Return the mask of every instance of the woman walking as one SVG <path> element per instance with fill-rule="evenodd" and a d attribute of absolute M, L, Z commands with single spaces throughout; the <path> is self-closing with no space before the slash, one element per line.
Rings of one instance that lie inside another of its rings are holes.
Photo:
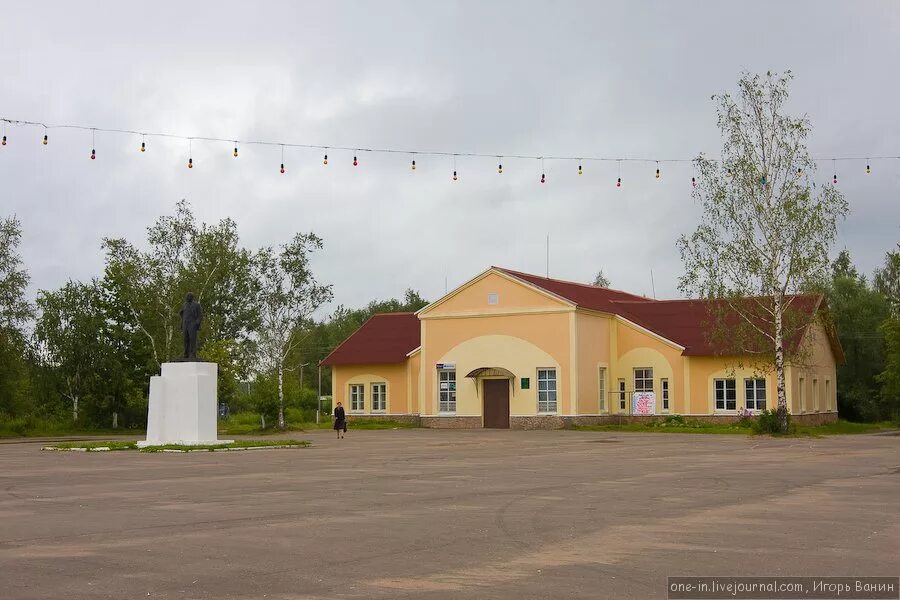
<path fill-rule="evenodd" d="M 339 400 L 334 410 L 334 428 L 337 434 L 337 438 L 339 439 L 343 438 L 347 430 L 346 419 L 345 412 L 341 402 Z"/>

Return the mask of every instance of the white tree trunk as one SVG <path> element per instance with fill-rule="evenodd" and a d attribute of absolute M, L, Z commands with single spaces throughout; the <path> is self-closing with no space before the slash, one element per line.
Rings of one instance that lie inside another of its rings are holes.
<path fill-rule="evenodd" d="M 78 418 L 78 396 L 73 395 L 72 397 L 73 401 L 73 422 L 77 422 Z"/>
<path fill-rule="evenodd" d="M 285 429 L 284 410 L 284 400 L 283 377 L 283 365 L 279 364 L 277 368 L 278 370 L 278 426 L 281 430 Z"/>
<path fill-rule="evenodd" d="M 776 295 L 775 300 L 774 313 L 775 329 L 774 333 L 775 351 L 775 363 L 777 394 L 777 408 L 779 424 L 782 433 L 787 433 L 788 427 L 787 414 L 787 401 L 786 396 L 783 331 L 783 306 L 780 295 Z"/>
<path fill-rule="evenodd" d="M 113 412 L 112 426 L 113 430 L 118 428 L 118 414 L 117 412 Z"/>

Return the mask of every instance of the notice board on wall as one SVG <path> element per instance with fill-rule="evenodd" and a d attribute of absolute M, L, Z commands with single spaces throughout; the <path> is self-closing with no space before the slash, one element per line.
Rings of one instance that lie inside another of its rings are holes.
<path fill-rule="evenodd" d="M 632 415 L 652 415 L 656 414 L 656 400 L 654 392 L 634 392 L 632 398 Z"/>

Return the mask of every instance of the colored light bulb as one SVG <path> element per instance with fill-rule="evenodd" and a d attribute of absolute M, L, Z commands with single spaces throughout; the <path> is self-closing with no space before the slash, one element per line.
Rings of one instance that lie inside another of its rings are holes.
<path fill-rule="evenodd" d="M 869 164 L 867 164 L 866 167 L 866 173 L 867 175 L 871 173 L 871 169 Z"/>
<path fill-rule="evenodd" d="M 455 170 L 453 171 L 453 175 L 452 177 L 453 181 L 457 181 L 458 179 L 457 175 L 457 171 Z"/>
<path fill-rule="evenodd" d="M 235 146 L 233 151 L 233 155 L 234 157 L 238 157 L 238 150 L 237 146 Z"/>
<path fill-rule="evenodd" d="M 767 184 L 767 179 L 765 175 L 764 175 L 760 178 L 760 182 L 763 187 L 765 187 Z"/>
<path fill-rule="evenodd" d="M 353 166 L 358 166 L 358 163 L 357 156 L 354 156 L 353 161 Z"/>
<path fill-rule="evenodd" d="M 732 175 L 732 171 L 729 167 L 726 171 L 726 175 L 727 177 L 731 177 Z"/>
<path fill-rule="evenodd" d="M 281 163 L 280 168 L 280 173 L 283 174 L 285 173 L 285 168 L 283 163 Z"/>
<path fill-rule="evenodd" d="M 141 152 L 145 152 L 146 150 L 146 146 L 144 142 L 142 142 L 141 145 L 140 150 Z"/>
<path fill-rule="evenodd" d="M 660 169 L 658 168 L 657 168 L 655 173 L 655 177 L 656 179 L 660 179 L 661 175 Z"/>
<path fill-rule="evenodd" d="M 96 158 L 96 154 L 95 149 L 92 149 L 91 156 L 91 160 L 95 160 Z"/>
<path fill-rule="evenodd" d="M 7 145 L 7 137 L 8 136 L 4 135 L 2 137 L 2 142 L 0 142 L 3 146 Z"/>
<path fill-rule="evenodd" d="M 838 179 L 836 173 L 835 173 L 833 177 L 833 184 L 837 184 L 838 183 Z"/>
<path fill-rule="evenodd" d="M 323 164 L 326 165 L 328 164 L 328 155 L 326 154 L 324 155 Z"/>
<path fill-rule="evenodd" d="M 583 175 L 582 165 L 578 165 L 578 175 Z"/>
<path fill-rule="evenodd" d="M 498 174 L 502 174 L 503 170 L 503 168 L 502 164 L 498 164 Z"/>
<path fill-rule="evenodd" d="M 187 166 L 190 169 L 194 168 L 193 167 L 192 157 L 191 159 L 190 157 Z"/>
<path fill-rule="evenodd" d="M 692 186 L 692 187 L 696 187 L 696 178 L 694 177 L 693 176 L 691 180 Z"/>
<path fill-rule="evenodd" d="M 545 175 L 546 174 L 542 173 L 540 181 L 541 184 L 545 183 Z"/>
<path fill-rule="evenodd" d="M 416 164 L 415 160 L 412 160 L 411 165 L 411 170 L 413 170 L 413 172 L 416 168 Z"/>
<path fill-rule="evenodd" d="M 617 180 L 616 187 L 620 188 L 621 186 L 621 177 L 618 177 Z"/>
<path fill-rule="evenodd" d="M 799 166 L 796 173 L 797 177 L 800 177 L 802 174 L 802 170 Z"/>
<path fill-rule="evenodd" d="M 47 145 L 48 143 L 48 135 L 45 134 L 42 141 L 43 145 Z"/>

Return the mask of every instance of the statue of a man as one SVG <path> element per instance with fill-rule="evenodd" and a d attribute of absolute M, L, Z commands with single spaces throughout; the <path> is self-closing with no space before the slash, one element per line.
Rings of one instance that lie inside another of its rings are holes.
<path fill-rule="evenodd" d="M 194 297 L 193 293 L 188 293 L 184 305 L 180 311 L 181 319 L 181 329 L 183 333 L 184 343 L 184 354 L 182 360 L 189 361 L 197 361 L 197 338 L 202 319 L 202 309 L 199 303 L 194 301 Z"/>

